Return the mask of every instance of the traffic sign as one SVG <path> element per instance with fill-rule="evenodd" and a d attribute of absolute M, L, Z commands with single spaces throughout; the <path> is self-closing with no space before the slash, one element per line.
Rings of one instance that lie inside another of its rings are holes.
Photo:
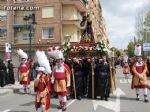
<path fill-rule="evenodd" d="M 143 51 L 150 51 L 150 43 L 143 43 Z"/>

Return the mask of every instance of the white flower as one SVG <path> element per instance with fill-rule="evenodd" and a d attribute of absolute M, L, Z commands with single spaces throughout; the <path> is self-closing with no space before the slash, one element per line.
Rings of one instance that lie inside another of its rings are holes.
<path fill-rule="evenodd" d="M 65 41 L 61 44 L 64 45 L 65 45 L 66 42 Z"/>
<path fill-rule="evenodd" d="M 68 49 L 66 47 L 62 50 L 66 51 Z"/>
<path fill-rule="evenodd" d="M 92 50 L 92 47 L 89 47 L 90 50 Z"/>
<path fill-rule="evenodd" d="M 104 47 L 103 51 L 107 51 L 106 47 L 105 49 Z"/>
<path fill-rule="evenodd" d="M 67 46 L 69 47 L 70 46 L 70 42 L 68 42 Z"/>

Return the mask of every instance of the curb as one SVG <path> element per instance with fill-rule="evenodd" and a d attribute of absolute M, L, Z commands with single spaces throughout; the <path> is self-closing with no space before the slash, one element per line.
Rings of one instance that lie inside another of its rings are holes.
<path fill-rule="evenodd" d="M 0 96 L 0 97 L 6 95 L 13 93 L 13 90 L 9 89 L 6 89 L 4 92 L 0 92 Z M 3 91 L 2 88 L 0 91 L 2 90 Z"/>
<path fill-rule="evenodd" d="M 21 88 L 22 90 L 22 85 L 21 85 L 17 82 L 16 81 L 15 85 L 7 85 L 4 87 L 0 88 L 0 97 L 6 95 L 14 93 L 16 93 L 20 92 Z M 29 87 L 32 89 L 34 86 L 33 82 L 32 81 Z"/>

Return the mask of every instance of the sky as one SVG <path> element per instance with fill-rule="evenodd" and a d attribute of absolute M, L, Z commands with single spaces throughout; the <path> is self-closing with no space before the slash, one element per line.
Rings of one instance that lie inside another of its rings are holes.
<path fill-rule="evenodd" d="M 102 12 L 105 19 L 106 23 L 107 32 L 110 43 L 110 47 L 113 47 L 111 46 L 121 49 L 126 49 L 129 41 L 134 38 L 135 34 L 135 18 L 137 14 L 139 11 L 143 11 L 145 13 L 148 9 L 148 7 L 150 11 L 150 0 L 100 0 L 100 1 L 102 8 Z"/>

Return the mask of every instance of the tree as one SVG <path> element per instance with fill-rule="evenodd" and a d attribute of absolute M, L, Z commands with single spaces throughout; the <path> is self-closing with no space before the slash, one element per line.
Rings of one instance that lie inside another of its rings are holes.
<path fill-rule="evenodd" d="M 114 51 L 115 57 L 117 57 L 121 56 L 121 53 L 119 49 L 114 47 L 110 48 L 111 51 Z"/>
<path fill-rule="evenodd" d="M 136 16 L 135 18 L 135 34 L 136 34 L 136 37 L 134 37 L 134 41 L 139 41 L 143 39 L 144 36 L 144 28 L 143 28 L 144 14 L 143 14 L 143 11 L 139 11 Z M 137 38 L 136 37 L 137 37 Z"/>
<path fill-rule="evenodd" d="M 134 49 L 135 45 L 133 41 L 131 40 L 128 44 L 127 53 L 129 57 L 133 57 L 134 55 Z"/>
<path fill-rule="evenodd" d="M 120 57 L 121 55 L 121 53 L 118 49 L 116 52 L 117 57 Z"/>

